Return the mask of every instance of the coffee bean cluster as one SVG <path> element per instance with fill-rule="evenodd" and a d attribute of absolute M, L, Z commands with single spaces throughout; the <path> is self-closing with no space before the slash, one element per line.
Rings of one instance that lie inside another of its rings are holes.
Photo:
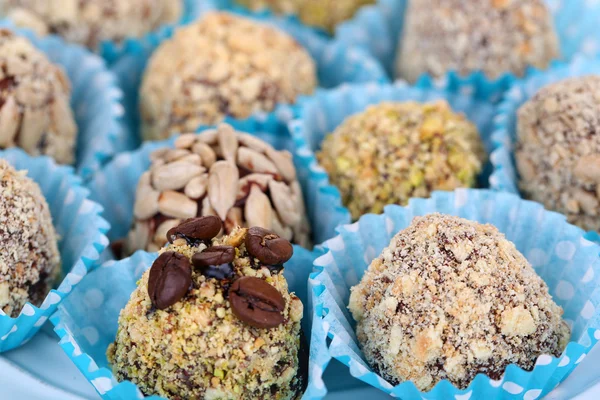
<path fill-rule="evenodd" d="M 167 239 L 171 244 L 178 240 L 183 240 L 192 247 L 203 243 L 210 247 L 193 255 L 191 261 L 184 255 L 173 251 L 167 251 L 161 254 L 152 266 L 148 283 L 148 294 L 155 308 L 163 310 L 175 304 L 185 297 L 192 287 L 192 268 L 206 277 L 223 281 L 223 286 L 229 286 L 228 295 L 233 314 L 246 324 L 258 328 L 272 328 L 284 323 L 283 312 L 285 308 L 285 300 L 277 289 L 262 279 L 248 276 L 239 277 L 235 274 L 233 262 L 239 253 L 233 245 L 211 245 L 211 241 L 220 233 L 223 227 L 220 218 L 213 216 L 187 219 L 167 232 Z M 247 230 L 244 242 L 248 254 L 251 258 L 253 267 L 267 266 L 272 273 L 279 273 L 283 268 L 283 264 L 290 259 L 293 253 L 293 247 L 289 241 L 266 229 L 254 227 Z"/>

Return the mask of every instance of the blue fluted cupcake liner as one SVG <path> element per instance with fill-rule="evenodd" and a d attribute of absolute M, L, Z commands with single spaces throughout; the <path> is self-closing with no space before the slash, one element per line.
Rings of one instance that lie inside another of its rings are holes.
<path fill-rule="evenodd" d="M 118 85 L 115 75 L 109 71 L 102 59 L 81 46 L 67 43 L 57 36 L 51 35 L 40 38 L 28 30 L 15 28 L 14 24 L 8 20 L 0 21 L 0 27 L 9 29 L 31 41 L 33 45 L 46 54 L 50 61 L 59 65 L 63 68 L 69 78 L 71 85 L 71 105 L 78 129 L 75 159 L 75 167 L 78 174 L 86 180 L 116 154 L 124 149 L 119 145 L 128 135 L 123 120 L 124 110 L 121 102 L 123 95 Z"/>
<path fill-rule="evenodd" d="M 31 157 L 19 149 L 0 150 L 0 158 L 5 159 L 18 170 L 28 170 L 27 175 L 37 183 L 48 203 L 56 231 L 59 238 L 58 246 L 61 255 L 63 279 L 56 290 L 51 290 L 39 307 L 28 302 L 22 309 L 18 317 L 12 318 L 4 314 L 0 315 L 0 352 L 16 348 L 31 339 L 64 299 L 84 277 L 107 245 L 108 241 L 105 235 L 110 226 L 100 215 L 102 208 L 88 199 L 89 191 L 82 186 L 80 178 L 75 175 L 71 167 L 57 165 L 48 157 Z"/>
<path fill-rule="evenodd" d="M 289 124 L 295 147 L 294 160 L 298 170 L 298 178 L 304 191 L 309 219 L 314 222 L 313 229 L 316 243 L 320 243 L 334 236 L 337 225 L 349 223 L 351 219 L 348 209 L 343 206 L 339 190 L 330 183 L 328 175 L 318 162 L 314 153 L 320 149 L 323 139 L 348 117 L 364 110 L 370 105 L 386 101 L 409 101 L 428 102 L 444 98 L 454 111 L 464 113 L 468 119 L 477 125 L 488 154 L 506 141 L 500 137 L 492 138 L 495 108 L 491 103 L 475 99 L 469 96 L 431 89 L 416 88 L 399 81 L 392 85 L 367 84 L 363 85 L 346 85 L 333 90 L 317 92 L 313 97 L 302 98 L 299 102 L 297 113 L 300 116 Z M 487 178 L 491 172 L 492 165 L 488 163 L 479 179 L 479 186 L 487 187 Z"/>
<path fill-rule="evenodd" d="M 407 207 L 387 206 L 383 215 L 365 215 L 355 224 L 338 227 L 338 236 L 324 243 L 326 254 L 315 260 L 315 270 L 310 280 L 315 312 L 321 319 L 314 319 L 314 331 L 327 333 L 327 341 L 314 341 L 311 353 L 327 354 L 345 364 L 353 376 L 393 396 L 407 400 L 414 399 L 526 399 L 531 400 L 541 398 L 566 378 L 600 339 L 600 247 L 584 238 L 582 230 L 567 223 L 562 215 L 544 210 L 540 204 L 522 200 L 516 195 L 488 190 L 460 189 L 454 192 L 435 192 L 431 199 L 412 199 Z M 515 365 L 508 366 L 501 380 L 494 381 L 480 373 L 465 390 L 458 390 L 447 381 L 442 381 L 427 393 L 420 393 L 412 382 L 404 382 L 394 387 L 370 369 L 361 351 L 354 332 L 355 323 L 347 309 L 351 287 L 357 284 L 373 259 L 377 257 L 397 232 L 407 227 L 415 216 L 425 215 L 433 212 L 439 212 L 495 225 L 525 256 L 546 283 L 554 299 L 564 310 L 564 319 L 572 328 L 571 340 L 560 358 L 543 355 L 538 356 L 534 371 L 527 372 Z M 571 398 L 585 388 L 571 388 L 574 393 L 564 393 L 566 398 Z"/>
<path fill-rule="evenodd" d="M 386 74 L 379 62 L 366 51 L 326 37 L 303 25 L 295 17 L 278 17 L 266 12 L 251 13 L 239 7 L 232 7 L 230 11 L 240 15 L 273 25 L 294 37 L 310 54 L 316 63 L 319 86 L 327 88 L 334 87 L 346 82 L 369 82 L 373 81 L 382 82 L 388 81 Z M 133 149 L 139 146 L 140 141 L 139 104 L 139 91 L 146 65 L 154 50 L 165 40 L 171 37 L 173 33 L 173 28 L 163 35 L 157 37 L 145 46 L 140 46 L 133 48 L 111 67 L 118 77 L 125 94 L 125 106 L 129 128 L 133 134 L 129 139 L 127 144 L 129 149 Z M 263 120 L 268 118 L 279 122 L 279 129 L 285 128 L 287 113 L 263 113 L 256 114 L 258 119 Z M 225 7 L 223 0 L 212 0 L 211 7 L 207 7 L 202 11 L 218 10 Z"/>
<path fill-rule="evenodd" d="M 365 7 L 351 20 L 340 25 L 336 32 L 336 38 L 352 45 L 357 45 L 367 50 L 381 61 L 390 75 L 394 76 L 397 49 L 402 33 L 407 0 L 379 0 L 375 5 Z M 545 0 L 553 17 L 560 44 L 561 57 L 558 61 L 570 61 L 576 54 L 600 55 L 600 35 L 596 27 L 597 23 L 600 19 L 600 2 L 585 0 Z M 455 72 L 449 72 L 444 78 L 435 79 L 425 73 L 417 82 L 418 86 L 444 88 L 452 90 L 473 93 L 479 97 L 494 101 L 500 100 L 501 95 L 519 78 L 513 74 L 508 73 L 496 79 L 489 79 L 481 72 L 462 77 Z M 535 73 L 536 68 L 529 68 L 525 76 Z"/>
<path fill-rule="evenodd" d="M 106 357 L 106 350 L 116 337 L 119 312 L 124 308 L 140 277 L 152 264 L 158 254 L 138 251 L 132 257 L 116 262 L 110 261 L 90 273 L 61 305 L 51 319 L 60 338 L 60 345 L 69 357 L 94 387 L 103 399 L 120 400 L 141 399 L 145 398 L 139 389 L 130 381 L 118 382 L 112 373 Z M 295 292 L 304 305 L 304 316 L 301 328 L 308 334 L 312 325 L 310 308 L 307 301 L 308 292 L 307 283 L 313 260 L 323 252 L 312 252 L 294 245 L 294 255 L 285 265 L 284 275 L 288 282 L 290 291 Z M 145 397 L 152 399 L 161 399 L 157 396 Z"/>

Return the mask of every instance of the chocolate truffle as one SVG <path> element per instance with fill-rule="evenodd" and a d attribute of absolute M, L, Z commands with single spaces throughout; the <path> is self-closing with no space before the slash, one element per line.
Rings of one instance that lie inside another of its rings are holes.
<path fill-rule="evenodd" d="M 308 25 L 320 27 L 332 33 L 336 26 L 340 23 L 353 17 L 356 12 L 362 7 L 369 4 L 374 4 L 377 0 L 346 0 L 342 1 L 336 0 L 235 0 L 240 4 L 255 10 L 263 9 L 267 7 L 279 14 L 289 14 L 296 15 L 303 22 Z"/>
<path fill-rule="evenodd" d="M 264 264 L 258 257 L 264 256 L 261 241 L 279 241 L 275 251 L 278 261 L 289 259 L 293 253 L 290 243 L 265 230 L 240 228 L 219 239 L 195 242 L 195 237 L 178 236 L 161 254 L 150 270 L 143 275 L 125 308 L 121 311 L 116 341 L 108 349 L 108 359 L 118 380 L 130 379 L 147 395 L 160 395 L 170 399 L 300 399 L 304 379 L 299 367 L 300 323 L 304 308 L 298 297 L 290 293 L 280 265 L 274 266 Z M 203 230 L 187 227 L 178 230 L 198 233 Z"/>
<path fill-rule="evenodd" d="M 495 380 L 500 379 L 509 364 L 516 364 L 527 371 L 532 369 L 538 356 L 545 354 L 560 356 L 570 338 L 570 329 L 562 319 L 563 310 L 551 298 L 546 285 L 519 251 L 495 227 L 441 214 L 416 217 L 410 226 L 396 235 L 381 255 L 372 262 L 359 284 L 351 289 L 349 308 L 357 322 L 357 337 L 369 364 L 392 385 L 410 380 L 422 391 L 430 390 L 438 381 L 446 379 L 459 388 L 465 389 L 479 372 Z"/>
<path fill-rule="evenodd" d="M 482 70 L 489 79 L 495 79 L 506 73 L 512 73 L 522 77 L 527 67 L 531 66 L 542 69 L 547 68 L 551 60 L 559 57 L 559 46 L 551 15 L 543 0 L 421 0 L 409 2 L 405 23 L 397 61 L 397 75 L 402 78 L 414 83 L 422 74 L 428 73 L 434 77 L 441 77 L 450 71 L 457 71 L 461 76 Z"/>
<path fill-rule="evenodd" d="M 0 160 L 0 240 L 2 251 L 0 251 L 0 310 L 12 317 L 17 317 L 25 303 L 30 302 L 37 306 L 41 304 L 61 272 L 61 264 L 56 235 L 48 205 L 38 185 L 26 175 L 26 171 L 17 171 L 5 160 Z"/>
<path fill-rule="evenodd" d="M 299 95 L 312 93 L 316 86 L 315 64 L 306 50 L 287 34 L 273 27 L 227 13 L 209 13 L 193 24 L 178 29 L 173 38 L 162 43 L 153 55 L 145 72 L 140 92 L 141 104 L 142 135 L 146 141 L 169 137 L 173 133 L 190 132 L 202 125 L 211 125 L 219 122 L 225 117 L 246 118 L 259 111 L 272 111 L 278 103 L 293 103 Z"/>
<path fill-rule="evenodd" d="M 482 143 L 476 127 L 462 115 L 453 112 L 444 100 L 432 103 L 422 104 L 414 102 L 398 103 L 382 103 L 368 107 L 365 111 L 349 117 L 330 135 L 326 137 L 317 156 L 321 164 L 329 174 L 331 182 L 340 189 L 343 201 L 355 219 L 366 213 L 381 213 L 385 204 L 406 204 L 411 197 L 428 197 L 433 190 L 452 190 L 456 188 L 474 186 L 485 156 Z"/>
<path fill-rule="evenodd" d="M 543 204 L 549 209 L 565 214 L 569 221 L 587 230 L 600 231 L 599 205 L 600 195 L 600 76 L 587 76 L 569 79 L 544 87 L 518 110 L 516 158 L 520 179 L 520 187 L 524 195 Z"/>
<path fill-rule="evenodd" d="M 60 35 L 68 41 L 84 45 L 95 51 L 102 41 L 109 41 L 120 42 L 129 37 L 140 37 L 158 28 L 163 24 L 176 22 L 182 12 L 182 0 L 129 0 L 125 1 L 103 0 L 5 0 L 0 3 L 0 10 L 18 25 L 32 29 L 40 35 L 51 33 Z"/>
<path fill-rule="evenodd" d="M 18 36 L 7 30 L 0 29 L 0 148 L 19 146 L 32 155 L 47 155 L 53 157 L 58 163 L 69 164 L 73 163 L 77 130 L 70 104 L 70 82 L 61 67 L 50 62 L 44 54 L 38 50 L 25 38 Z"/>
<path fill-rule="evenodd" d="M 151 153 L 152 166 L 141 177 L 138 184 L 134 209 L 134 222 L 125 244 L 125 253 L 130 254 L 139 249 L 156 251 L 166 243 L 165 233 L 185 219 L 199 216 L 216 215 L 224 222 L 224 233 L 230 233 L 238 226 L 246 227 L 257 226 L 272 230 L 286 239 L 307 247 L 309 243 L 310 228 L 306 218 L 301 188 L 296 177 L 296 172 L 290 152 L 276 150 L 265 142 L 249 134 L 235 131 L 228 124 L 221 124 L 217 129 L 205 131 L 199 134 L 184 134 L 177 138 L 174 149 L 166 147 Z"/>

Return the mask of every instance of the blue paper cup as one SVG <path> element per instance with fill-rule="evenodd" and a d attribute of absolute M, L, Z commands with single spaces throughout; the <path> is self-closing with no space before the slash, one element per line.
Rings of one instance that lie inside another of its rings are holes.
<path fill-rule="evenodd" d="M 326 88 L 334 87 L 346 82 L 369 82 L 373 81 L 382 82 L 388 81 L 386 74 L 379 62 L 363 49 L 352 47 L 340 41 L 330 39 L 299 23 L 297 19 L 292 17 L 277 17 L 265 12 L 252 13 L 237 7 L 231 8 L 237 14 L 270 24 L 286 32 L 296 39 L 310 54 L 316 63 L 319 85 Z M 127 144 L 129 149 L 137 148 L 141 142 L 139 114 L 139 91 L 146 65 L 154 50 L 165 40 L 171 37 L 173 33 L 172 29 L 144 45 L 133 48 L 111 67 L 118 77 L 125 94 L 124 101 L 129 129 L 134 133 Z M 279 130 L 286 127 L 288 113 L 275 112 L 269 113 L 257 113 L 254 117 L 260 120 L 270 119 L 279 123 Z M 212 0 L 203 12 L 222 9 L 227 0 Z"/>
<path fill-rule="evenodd" d="M 332 132 L 348 117 L 364 110 L 370 105 L 386 101 L 409 101 L 428 102 L 444 98 L 454 111 L 464 113 L 478 128 L 488 154 L 506 142 L 501 136 L 492 137 L 495 108 L 491 103 L 475 99 L 471 97 L 438 90 L 410 87 L 404 83 L 398 82 L 393 85 L 368 84 L 364 85 L 348 85 L 329 91 L 318 91 L 315 96 L 301 99 L 298 106 L 298 117 L 289 124 L 295 147 L 294 159 L 298 170 L 298 178 L 304 191 L 309 219 L 314 222 L 313 229 L 316 243 L 320 243 L 334 236 L 337 225 L 350 223 L 351 219 L 348 209 L 343 206 L 339 190 L 329 182 L 328 174 L 318 163 L 315 155 L 325 137 Z M 480 186 L 487 187 L 487 178 L 491 172 L 492 165 L 488 163 L 479 179 Z"/>
<path fill-rule="evenodd" d="M 144 399 L 140 390 L 130 381 L 118 382 L 112 373 L 106 357 L 106 349 L 115 339 L 118 326 L 118 318 L 120 311 L 124 308 L 142 275 L 152 264 L 158 254 L 138 251 L 132 257 L 116 262 L 108 262 L 89 274 L 61 305 L 51 319 L 60 338 L 60 345 L 74 363 L 95 388 L 103 399 L 119 400 Z M 294 255 L 285 265 L 284 275 L 288 282 L 290 291 L 294 291 L 304 304 L 304 317 L 301 328 L 308 334 L 312 325 L 310 309 L 307 298 L 307 282 L 314 258 L 323 253 L 309 251 L 294 245 Z M 160 399 L 157 395 L 149 399 Z"/>
<path fill-rule="evenodd" d="M 109 160 L 122 149 L 120 145 L 128 135 L 123 120 L 124 111 L 121 101 L 123 96 L 114 74 L 110 72 L 101 58 L 78 45 L 65 43 L 61 38 L 51 35 L 44 37 L 38 37 L 29 30 L 15 28 L 13 23 L 7 20 L 0 21 L 0 27 L 9 29 L 25 37 L 48 57 L 50 61 L 59 65 L 64 69 L 71 83 L 71 105 L 78 129 L 75 159 L 75 167 L 78 174 L 86 181 Z"/>
<path fill-rule="evenodd" d="M 351 45 L 357 45 L 367 50 L 381 61 L 390 75 L 394 77 L 395 63 L 398 45 L 401 38 L 406 5 L 409 0 L 380 0 L 374 5 L 365 7 L 351 20 L 339 26 L 335 37 Z M 578 0 L 545 0 L 553 17 L 560 44 L 561 57 L 558 61 L 571 61 L 575 55 L 582 53 L 591 56 L 600 55 L 600 36 L 597 31 L 597 24 L 600 19 L 600 3 L 594 1 Z M 418 80 L 417 85 L 425 87 L 435 87 L 473 93 L 479 97 L 494 101 L 500 100 L 502 94 L 518 79 L 514 74 L 508 73 L 496 79 L 490 80 L 481 72 L 462 77 L 455 72 L 451 72 L 441 79 L 435 79 L 425 74 Z M 533 68 L 529 68 L 526 77 L 537 71 Z"/>
<path fill-rule="evenodd" d="M 351 375 L 393 396 L 407 400 L 416 399 L 440 400 L 445 399 L 538 399 L 547 394 L 570 374 L 600 338 L 600 247 L 584 238 L 582 230 L 567 223 L 562 215 L 544 210 L 540 204 L 522 200 L 516 195 L 488 190 L 460 189 L 454 192 L 435 192 L 431 199 L 412 199 L 407 207 L 387 206 L 383 215 L 365 215 L 355 224 L 338 227 L 338 236 L 324 243 L 326 254 L 315 260 L 315 270 L 310 279 L 311 289 L 315 296 L 314 311 L 319 318 L 314 319 L 313 334 L 322 338 L 313 342 L 311 354 L 319 354 L 321 359 L 313 365 L 313 375 L 320 373 L 326 368 L 324 353 L 348 366 Z M 435 212 L 458 216 L 479 222 L 493 224 L 512 241 L 546 283 L 553 298 L 564 310 L 564 319 L 572 328 L 571 340 L 560 358 L 540 354 L 533 371 L 527 372 L 515 365 L 508 366 L 501 380 L 494 381 L 480 373 L 465 390 L 459 390 L 447 381 L 442 381 L 427 393 L 420 393 L 412 382 L 404 382 L 394 387 L 370 369 L 361 351 L 354 332 L 355 323 L 347 309 L 351 287 L 357 284 L 373 259 L 377 257 L 397 232 L 407 227 L 415 216 L 425 215 Z M 567 399 L 577 394 L 576 388 L 570 393 L 563 393 Z"/>
<path fill-rule="evenodd" d="M 31 339 L 64 299 L 84 277 L 107 245 L 108 241 L 105 234 L 110 227 L 100 215 L 102 208 L 88 199 L 89 191 L 82 186 L 80 180 L 73 172 L 71 167 L 57 165 L 48 157 L 31 157 L 19 149 L 0 150 L 0 158 L 5 159 L 18 170 L 28 170 L 27 175 L 38 184 L 48 203 L 57 234 L 60 238 L 58 244 L 62 263 L 63 279 L 56 290 L 51 290 L 39 307 L 28 302 L 22 309 L 18 317 L 12 318 L 4 314 L 0 315 L 0 352 L 16 348 Z"/>

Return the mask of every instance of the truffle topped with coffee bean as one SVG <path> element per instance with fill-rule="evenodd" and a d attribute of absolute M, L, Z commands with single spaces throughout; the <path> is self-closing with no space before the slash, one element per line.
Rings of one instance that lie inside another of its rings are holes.
<path fill-rule="evenodd" d="M 258 138 L 246 133 L 236 131 L 228 124 L 221 124 L 217 129 L 205 131 L 199 134 L 183 134 L 176 139 L 174 149 L 166 147 L 155 151 L 150 156 L 152 164 L 139 180 L 134 208 L 134 222 L 125 244 L 125 253 L 130 254 L 140 249 L 156 251 L 166 244 L 168 232 L 187 218 L 214 215 L 219 230 L 223 221 L 223 233 L 229 234 L 237 227 L 260 227 L 271 230 L 286 240 L 308 248 L 310 228 L 306 217 L 302 194 L 290 152 L 277 151 L 272 146 Z"/>
<path fill-rule="evenodd" d="M 289 292 L 287 282 L 283 275 L 283 264 L 292 257 L 293 248 L 290 242 L 263 228 L 236 228 L 228 235 L 216 237 L 221 230 L 221 219 L 211 216 L 184 220 L 182 224 L 169 230 L 167 237 L 168 243 L 152 266 L 141 278 L 127 305 L 121 312 L 116 340 L 108 349 L 108 357 L 117 378 L 131 380 L 147 395 L 159 395 L 171 399 L 190 398 L 221 399 L 239 398 L 250 399 L 300 399 L 304 381 L 299 367 L 300 325 L 304 307 L 298 297 Z"/>
<path fill-rule="evenodd" d="M 279 103 L 294 103 L 298 95 L 312 94 L 317 84 L 315 63 L 308 52 L 292 37 L 275 27 L 232 14 L 212 12 L 206 14 L 196 22 L 178 29 L 173 37 L 160 45 L 148 63 L 140 90 L 142 133 L 144 140 L 155 140 L 168 137 L 172 134 L 193 131 L 202 125 L 212 125 L 220 122 L 227 116 L 238 118 L 248 118 L 252 113 L 272 111 Z"/>
<path fill-rule="evenodd" d="M 541 89 L 518 110 L 516 159 L 520 177 L 520 188 L 526 197 L 544 204 L 548 209 L 565 214 L 570 222 L 587 230 L 600 231 L 600 76 L 586 76 L 569 79 L 552 84 Z"/>

